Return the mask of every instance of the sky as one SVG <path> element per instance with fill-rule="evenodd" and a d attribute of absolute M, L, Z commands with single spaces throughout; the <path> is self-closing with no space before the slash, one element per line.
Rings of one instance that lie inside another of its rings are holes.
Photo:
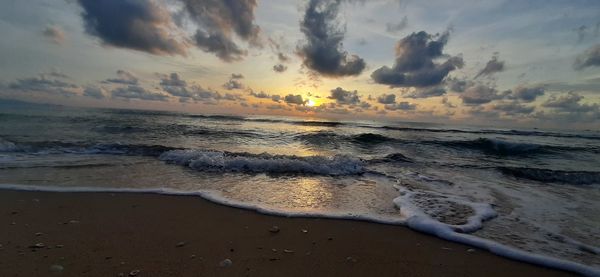
<path fill-rule="evenodd" d="M 167 110 L 208 114 L 297 116 L 338 119 L 374 119 L 501 126 L 600 129 L 600 1 L 590 0 L 559 1 L 393 0 L 12 0 L 5 0 L 0 12 L 0 98 L 74 106 Z"/>

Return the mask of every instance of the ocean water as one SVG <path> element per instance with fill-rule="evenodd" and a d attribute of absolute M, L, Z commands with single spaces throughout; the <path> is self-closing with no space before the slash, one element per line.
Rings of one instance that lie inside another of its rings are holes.
<path fill-rule="evenodd" d="M 275 214 L 345 218 L 403 225 L 447 239 L 473 245 L 508 257 L 571 270 L 590 275 L 600 274 L 600 136 L 599 130 L 577 131 L 518 130 L 421 123 L 358 121 L 328 121 L 320 119 L 255 116 L 242 117 L 127 110 L 85 109 L 12 103 L 0 105 L 0 188 L 63 191 L 133 191 L 198 195 L 213 201 Z"/>

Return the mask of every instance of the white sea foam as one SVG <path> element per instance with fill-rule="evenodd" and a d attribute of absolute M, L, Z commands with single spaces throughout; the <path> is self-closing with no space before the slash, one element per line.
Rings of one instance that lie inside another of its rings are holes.
<path fill-rule="evenodd" d="M 94 192 L 117 193 L 146 193 L 170 195 L 181 195 L 198 196 L 207 200 L 224 205 L 256 211 L 260 213 L 290 217 L 316 217 L 357 220 L 396 225 L 404 225 L 414 230 L 433 235 L 451 241 L 461 243 L 489 251 L 503 257 L 557 269 L 565 270 L 588 276 L 600 276 L 600 269 L 573 262 L 537 254 L 521 250 L 486 239 L 463 233 L 481 228 L 482 221 L 492 218 L 496 214 L 490 206 L 483 203 L 475 203 L 453 197 L 450 200 L 460 204 L 467 205 L 474 209 L 474 215 L 470 216 L 466 224 L 458 225 L 445 224 L 434 219 L 417 205 L 413 201 L 418 192 L 411 191 L 398 187 L 402 195 L 394 199 L 394 203 L 400 207 L 401 211 L 406 218 L 391 219 L 372 214 L 351 214 L 340 212 L 293 212 L 269 208 L 256 204 L 239 202 L 225 198 L 215 191 L 184 191 L 165 188 L 142 189 L 124 188 L 61 187 L 55 186 L 43 186 L 4 184 L 0 184 L 0 189 L 28 191 L 63 192 Z"/>
<path fill-rule="evenodd" d="M 0 138 L 0 152 L 11 152 L 19 150 L 15 143 Z"/>
<path fill-rule="evenodd" d="M 325 175 L 351 175 L 365 173 L 364 163 L 362 160 L 348 156 L 338 155 L 329 157 L 319 156 L 300 157 L 296 156 L 288 156 L 264 154 L 257 155 L 251 154 L 236 154 L 217 151 L 191 150 L 174 150 L 163 153 L 160 157 L 161 160 L 171 163 L 187 166 L 193 169 L 200 171 L 235 172 L 266 173 L 295 173 Z"/>

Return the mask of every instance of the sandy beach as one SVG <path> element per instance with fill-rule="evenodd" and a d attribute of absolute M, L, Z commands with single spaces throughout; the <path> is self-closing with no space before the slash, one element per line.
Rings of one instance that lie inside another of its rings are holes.
<path fill-rule="evenodd" d="M 149 194 L 69 193 L 28 192 L 4 190 L 0 192 L 0 276 L 9 276 L 267 276 L 545 276 L 565 276 L 570 274 L 499 257 L 490 253 L 418 233 L 404 227 L 352 221 L 308 218 L 289 218 L 265 215 L 250 211 L 218 205 L 195 197 L 155 195 Z"/>

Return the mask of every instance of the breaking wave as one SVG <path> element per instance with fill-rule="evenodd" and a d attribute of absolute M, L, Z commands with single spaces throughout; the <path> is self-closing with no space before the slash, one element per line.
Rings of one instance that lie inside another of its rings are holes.
<path fill-rule="evenodd" d="M 323 156 L 315 156 L 303 157 L 283 155 L 239 153 L 233 153 L 218 151 L 192 150 L 171 150 L 160 155 L 159 159 L 166 162 L 189 167 L 195 170 L 213 172 L 233 172 L 256 173 L 283 174 L 307 174 L 337 176 L 346 175 L 355 175 L 365 173 L 364 161 L 353 157 L 338 155 L 329 157 Z"/>

